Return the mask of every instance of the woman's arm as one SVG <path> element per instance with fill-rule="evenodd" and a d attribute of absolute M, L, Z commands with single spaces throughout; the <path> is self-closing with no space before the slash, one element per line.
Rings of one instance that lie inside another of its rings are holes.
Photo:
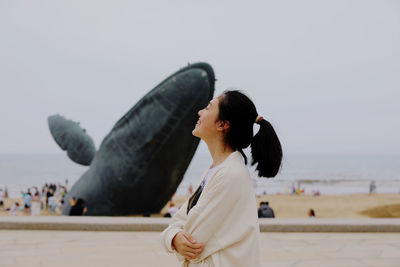
<path fill-rule="evenodd" d="M 169 227 L 164 230 L 162 234 L 162 238 L 164 247 L 167 251 L 171 253 L 175 253 L 179 260 L 182 261 L 186 259 L 190 260 L 196 258 L 203 251 L 204 247 L 204 243 L 197 243 L 195 239 L 188 233 L 184 232 L 183 228 L 186 221 L 186 210 L 188 201 L 186 201 L 181 207 L 178 211 L 173 217 Z"/>
<path fill-rule="evenodd" d="M 172 241 L 176 234 L 179 232 L 183 231 L 184 226 L 186 222 L 186 208 L 188 203 L 188 199 L 180 208 L 172 218 L 170 225 L 162 232 L 162 237 L 163 245 L 166 250 L 171 253 L 175 252 L 172 246 Z"/>
<path fill-rule="evenodd" d="M 178 252 L 183 252 L 181 248 L 181 244 L 187 240 L 180 238 L 174 238 L 178 236 L 183 237 L 178 233 L 186 233 L 186 236 L 190 236 L 192 238 L 185 238 L 192 244 L 194 239 L 189 233 L 183 231 L 187 220 L 187 207 L 189 200 L 188 198 L 180 208 L 177 213 L 173 216 L 169 226 L 162 232 L 162 242 L 164 247 L 167 251 L 171 253 L 175 253 L 179 260 L 181 261 L 185 260 L 184 252 L 183 255 Z M 197 255 L 201 253 L 204 249 L 204 245 L 202 242 L 199 249 L 199 245 L 195 245 L 196 252 Z M 207 170 L 202 174 L 201 179 L 204 179 L 204 177 L 207 173 Z M 190 245 L 187 242 L 186 245 Z M 174 247 L 178 247 L 178 250 Z M 172 244 L 175 243 L 175 246 Z"/>
<path fill-rule="evenodd" d="M 188 233 L 181 231 L 176 234 L 172 241 L 172 246 L 178 253 L 186 258 L 186 259 L 191 260 L 196 258 L 201 254 L 204 249 L 204 244 L 202 243 L 197 243 L 195 239 Z"/>
<path fill-rule="evenodd" d="M 192 208 L 187 216 L 184 229 L 194 237 L 199 242 L 205 243 L 205 248 L 203 252 L 195 262 L 202 260 L 221 248 L 214 246 L 210 247 L 207 243 L 221 225 L 223 225 L 228 214 L 232 212 L 232 208 L 239 199 L 241 194 L 241 186 L 237 177 L 244 174 L 240 173 L 235 173 L 226 169 L 221 169 L 216 172 L 214 177 L 210 179 L 209 183 L 204 190 L 197 204 Z"/>

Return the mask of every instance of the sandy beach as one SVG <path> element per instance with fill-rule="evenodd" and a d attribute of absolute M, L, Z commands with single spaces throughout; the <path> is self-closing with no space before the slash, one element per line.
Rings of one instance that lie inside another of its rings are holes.
<path fill-rule="evenodd" d="M 352 194 L 350 195 L 324 195 L 320 196 L 298 195 L 263 195 L 256 198 L 258 204 L 262 201 L 268 201 L 270 206 L 274 210 L 276 218 L 306 218 L 309 208 L 315 209 L 316 217 L 323 218 L 400 218 L 400 194 Z M 178 206 L 182 205 L 187 197 L 183 196 L 174 196 L 173 201 Z M 164 207 L 161 213 L 166 213 L 168 207 Z"/>
<path fill-rule="evenodd" d="M 276 218 L 306 218 L 309 209 L 313 208 L 318 218 L 400 218 L 400 194 L 352 194 L 350 195 L 324 195 L 320 196 L 298 195 L 264 195 L 257 197 L 257 203 L 264 201 L 268 201 L 270 206 L 274 210 Z M 185 202 L 188 196 L 174 195 L 172 199 L 175 205 L 179 207 Z M 22 205 L 24 200 L 20 199 L 5 199 L 4 207 L 9 208 L 16 200 Z M 168 204 L 162 209 L 160 214 L 152 214 L 151 217 L 160 217 L 166 213 L 168 209 Z M 42 209 L 41 216 L 55 216 L 60 215 Z M 9 212 L 1 208 L 0 216 L 9 216 Z M 24 212 L 20 211 L 17 216 L 25 216 Z"/>

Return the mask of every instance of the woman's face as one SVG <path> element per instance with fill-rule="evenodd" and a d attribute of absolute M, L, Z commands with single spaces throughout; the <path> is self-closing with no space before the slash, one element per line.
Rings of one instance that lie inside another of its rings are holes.
<path fill-rule="evenodd" d="M 198 112 L 199 118 L 192 133 L 195 136 L 205 140 L 212 138 L 218 135 L 218 127 L 219 103 L 219 97 L 215 97 L 217 98 L 212 99 L 206 107 Z"/>

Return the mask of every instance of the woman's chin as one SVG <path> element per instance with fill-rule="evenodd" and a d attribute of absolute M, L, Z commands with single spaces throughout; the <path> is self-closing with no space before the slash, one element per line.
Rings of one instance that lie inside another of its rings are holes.
<path fill-rule="evenodd" d="M 197 129 L 195 127 L 192 131 L 192 135 L 196 137 L 200 137 L 198 135 Z"/>

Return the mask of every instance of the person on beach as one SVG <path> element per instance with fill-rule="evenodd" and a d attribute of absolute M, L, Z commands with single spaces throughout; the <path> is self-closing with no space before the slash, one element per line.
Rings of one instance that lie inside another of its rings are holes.
<path fill-rule="evenodd" d="M 2 188 L 0 188 L 0 207 L 3 207 L 4 205 L 4 203 L 5 193 L 4 193 Z"/>
<path fill-rule="evenodd" d="M 174 215 L 178 210 L 178 209 L 172 201 L 170 201 L 168 212 L 163 216 L 166 217 L 170 217 L 174 216 Z"/>
<path fill-rule="evenodd" d="M 315 218 L 315 211 L 313 209 L 309 209 L 308 216 L 311 218 Z"/>
<path fill-rule="evenodd" d="M 26 194 L 25 192 L 23 195 L 24 205 L 24 211 L 26 215 L 30 215 L 31 213 L 31 206 L 32 198 L 29 188 Z"/>
<path fill-rule="evenodd" d="M 82 198 L 78 198 L 75 205 L 71 207 L 70 211 L 69 216 L 81 216 L 87 212 L 87 208 L 85 207 L 85 203 L 83 199 Z"/>
<path fill-rule="evenodd" d="M 371 181 L 369 188 L 369 194 L 373 194 L 376 193 L 376 186 L 375 181 Z"/>
<path fill-rule="evenodd" d="M 73 197 L 69 199 L 71 207 L 75 205 L 76 203 L 76 197 Z"/>
<path fill-rule="evenodd" d="M 41 211 L 41 198 L 38 191 L 37 190 L 34 194 L 34 196 L 32 198 L 31 211 L 31 215 L 35 216 L 39 216 Z"/>
<path fill-rule="evenodd" d="M 18 202 L 16 202 L 11 206 L 10 211 L 10 215 L 12 216 L 16 216 L 20 207 Z"/>
<path fill-rule="evenodd" d="M 270 207 L 269 206 L 269 202 L 265 201 L 267 202 L 260 202 L 260 205 L 258 211 L 258 218 L 275 218 L 274 212 L 272 208 Z"/>
<path fill-rule="evenodd" d="M 254 104 L 249 98 L 239 91 L 226 91 L 221 95 L 211 100 L 207 107 L 198 112 L 199 118 L 192 134 L 202 139 L 207 145 L 213 161 L 212 166 L 203 173 L 201 184 L 173 217 L 169 225 L 162 233 L 162 242 L 164 247 L 168 252 L 175 253 L 179 260 L 183 262 L 181 266 L 249 266 L 256 267 L 261 266 L 259 231 L 257 208 L 251 176 L 247 167 L 247 157 L 242 150 L 251 144 L 252 165 L 256 165 L 259 177 L 274 177 L 279 171 L 282 158 L 282 149 L 278 138 L 273 128 L 269 122 L 258 115 Z M 253 128 L 255 122 L 260 125 L 258 133 L 253 137 Z"/>

